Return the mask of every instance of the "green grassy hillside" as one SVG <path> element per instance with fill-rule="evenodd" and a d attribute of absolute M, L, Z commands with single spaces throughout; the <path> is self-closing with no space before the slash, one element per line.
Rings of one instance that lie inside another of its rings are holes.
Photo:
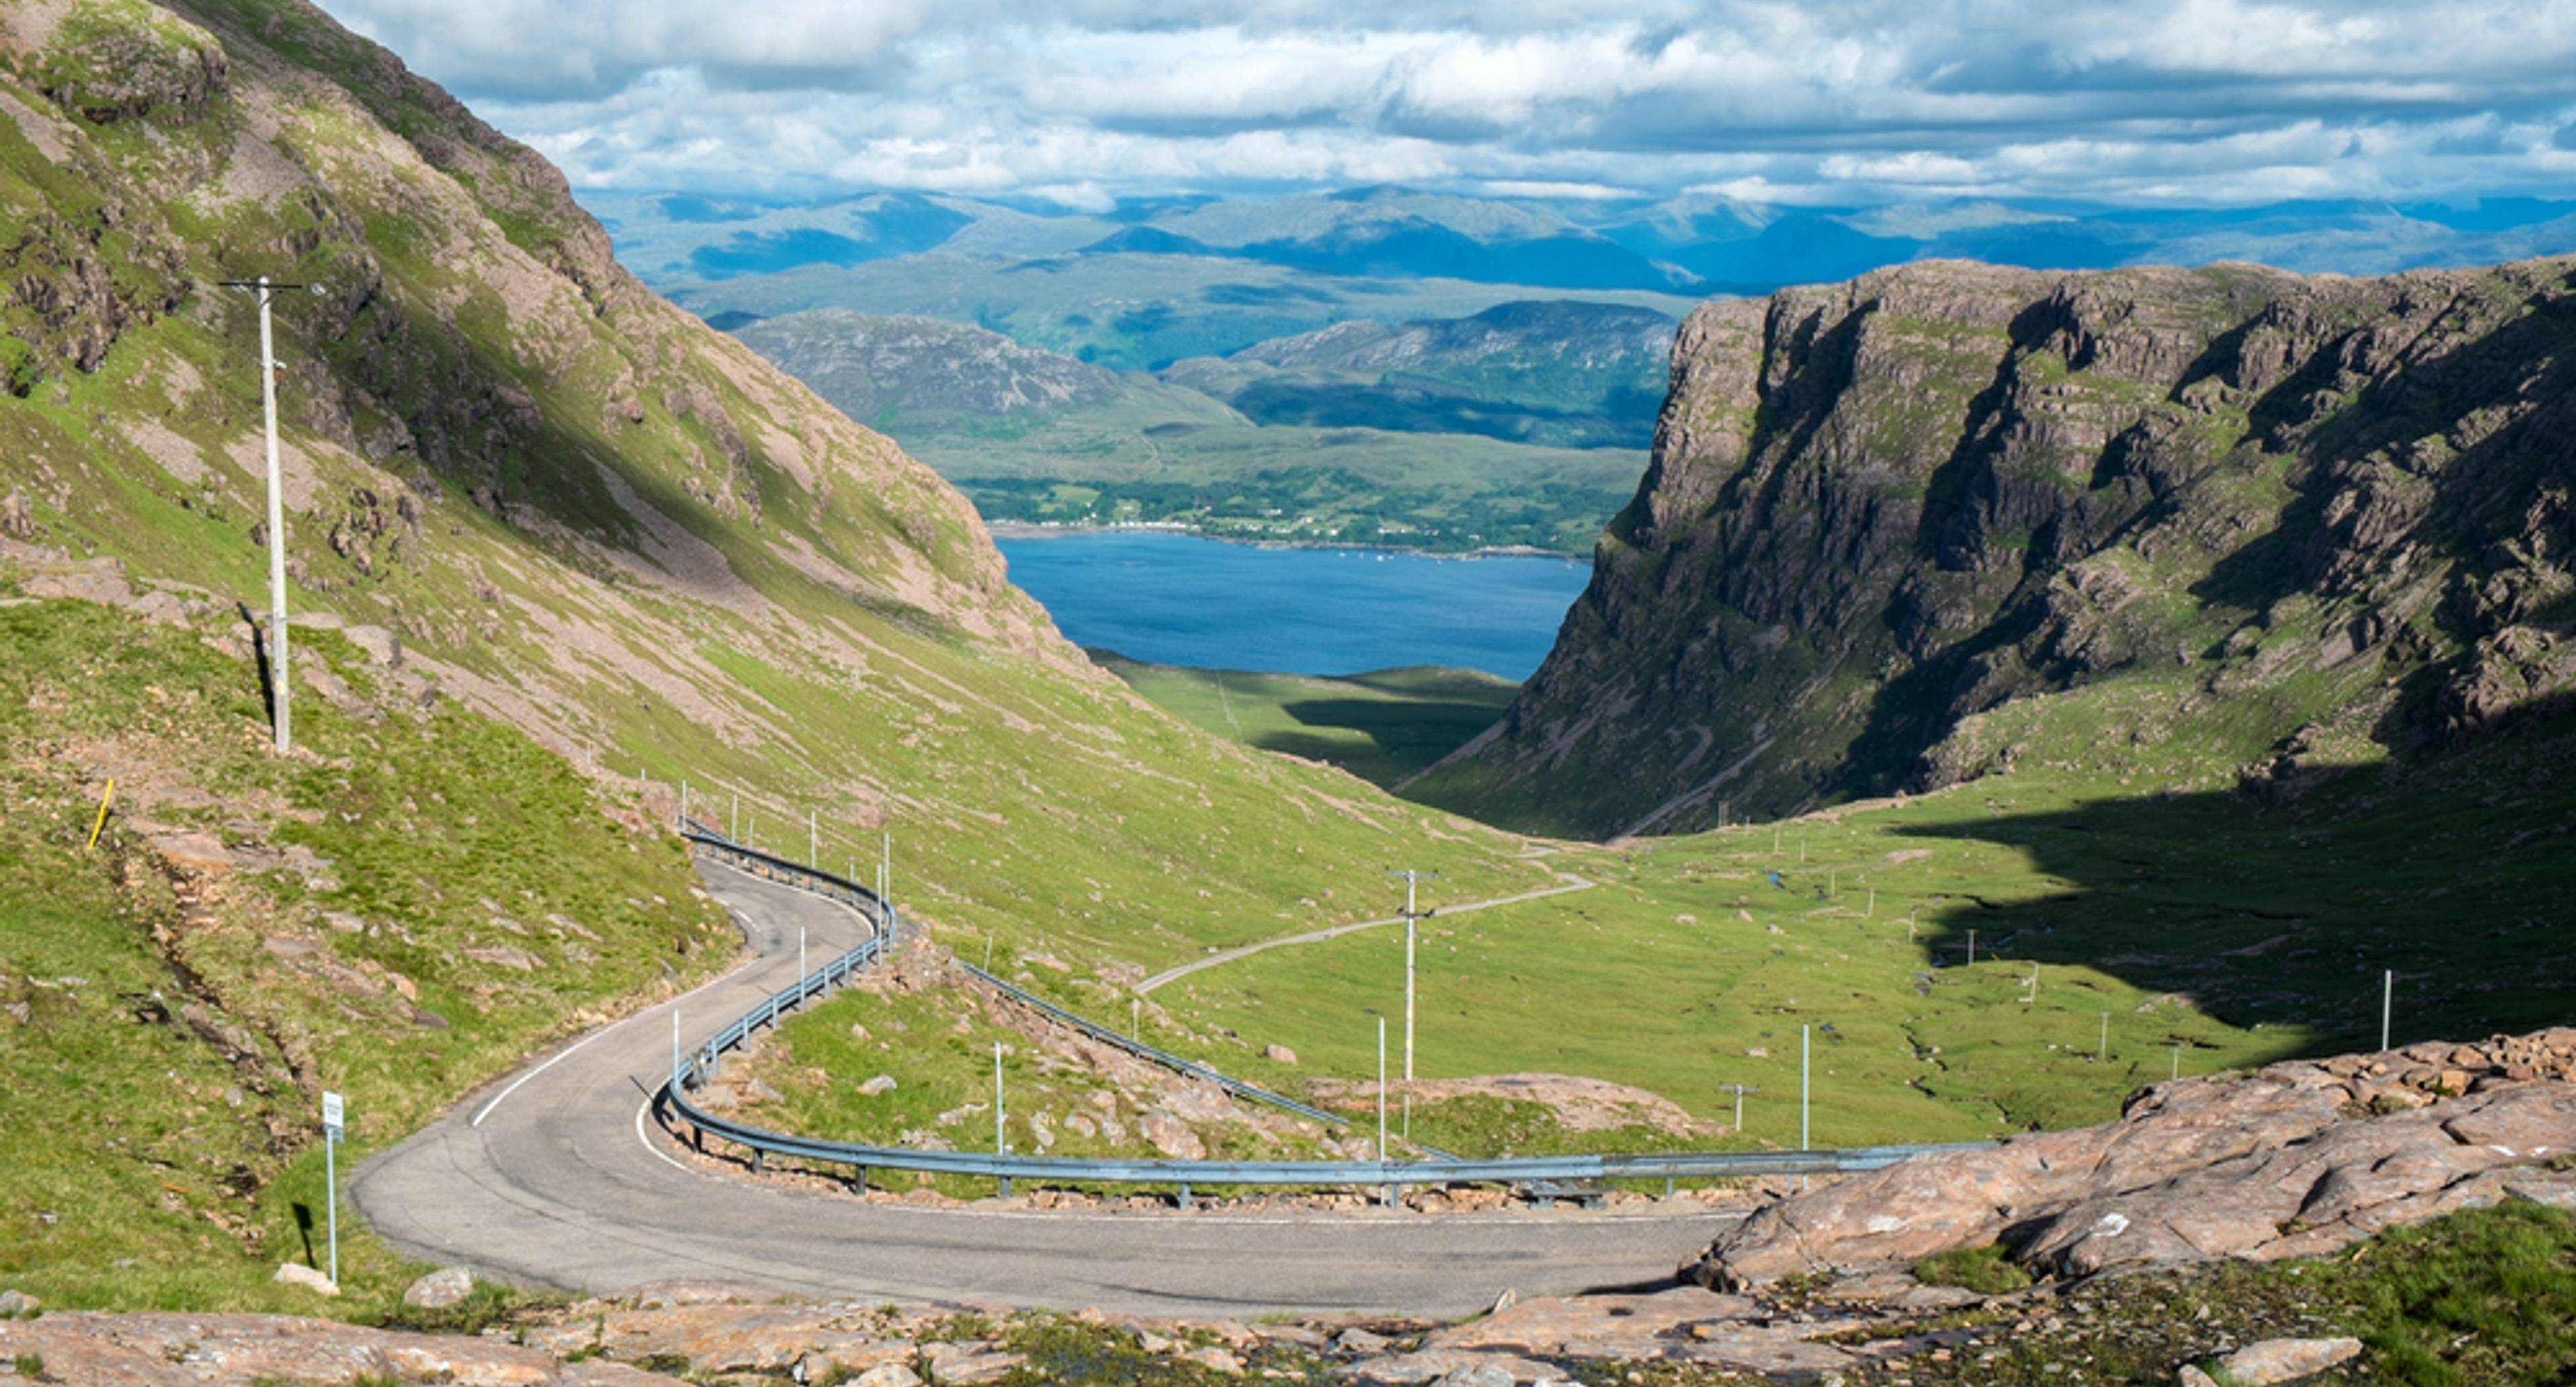
<path fill-rule="evenodd" d="M 2393 1041 L 2460 1039 L 2566 1023 L 2576 960 L 2550 942 L 2576 875 L 2560 848 L 2576 822 L 2576 731 L 2555 728 L 2506 736 L 2437 766 L 2363 770 L 2293 804 L 2270 804 L 2221 788 L 2147 795 L 2078 759 L 2091 749 L 2071 719 L 2009 772 L 1931 795 L 1696 835 L 1562 850 L 1540 861 L 1593 889 L 1427 920 L 1421 929 L 1418 1073 L 1436 1079 L 1533 1070 L 1587 1075 L 1650 1089 L 1719 1124 L 1732 1118 L 1733 1084 L 1752 1084 L 1744 1130 L 1704 1144 L 1795 1147 L 1801 1027 L 1811 1027 L 1816 1145 L 1967 1139 L 2107 1120 L 2136 1088 L 2169 1077 L 2377 1047 L 2383 972 L 2396 972 Z M 1402 1016 L 1402 931 L 1384 928 L 1266 951 L 1185 976 L 1153 992 L 1149 1037 L 1288 1092 L 1374 1073 L 1375 1015 Z M 1415 1135 L 1452 1150 L 1602 1148 L 1619 1134 L 1572 1139 L 1541 1116 L 1482 1099 L 1416 1106 Z M 1426 884 L 1422 904 L 1436 913 L 1483 897 L 1443 879 Z M 933 1107 L 974 1099 L 973 1070 L 961 1066 Z M 1186 949 L 1130 953 L 1154 969 L 1192 962 Z M 1123 1025 L 1113 992 L 1073 1001 Z M 865 997 L 815 1035 L 874 1017 Z M 866 1131 L 867 1107 L 840 1112 L 841 1135 Z M 1401 903 L 1392 882 L 1375 891 L 1382 916 Z M 1263 1058 L 1272 1043 L 1295 1051 L 1293 1067 Z"/>
<path fill-rule="evenodd" d="M 634 795 L 587 781 L 523 736 L 372 662 L 333 631 L 305 631 L 309 697 L 298 710 L 301 754 L 273 757 L 253 659 L 227 612 L 201 616 L 186 630 L 81 601 L 13 602 L 0 615 L 0 1044 L 0 1151 L 13 1195 L 0 1215 L 0 1280 L 54 1304 L 312 1310 L 310 1293 L 270 1283 L 278 1261 L 325 1262 L 319 1093 L 344 1092 L 351 1121 L 340 1174 L 543 1043 L 706 975 L 734 954 L 736 932 L 699 888 L 685 854 Z M 343 1217 L 344 1312 L 381 1314 L 416 1272 Z"/>
<path fill-rule="evenodd" d="M 94 613 L 27 632 L 0 672 L 26 682 L 7 749 L 19 776 L 47 778 L 6 821 L 26 851 L 0 900 L 12 920 L 6 973 L 42 1031 L 6 1031 L 36 1082 L 7 1088 L 0 1123 L 30 1141 L 90 1067 L 118 1093 L 170 1073 L 147 1115 L 91 1114 L 101 1140 L 18 1153 L 47 1196 L 8 1212 L 12 1279 L 63 1304 L 265 1303 L 239 1234 L 191 1211 L 228 1211 L 278 1260 L 292 1203 L 316 1209 L 304 1115 L 317 1084 L 346 1085 L 366 1144 L 391 1139 L 566 1024 L 661 986 L 684 938 L 691 969 L 725 951 L 659 824 L 679 786 L 763 844 L 846 864 L 893 838 L 898 897 L 943 935 L 1053 949 L 1091 971 L 1248 941 L 1292 921 L 1361 918 L 1387 864 L 1417 860 L 1494 891 L 1538 880 L 1513 840 L 1389 798 L 1339 771 L 1258 755 L 1157 712 L 1059 638 L 1003 571 L 973 511 L 929 471 L 625 275 L 551 169 L 319 12 L 292 0 L 219 0 L 181 13 L 124 0 L 7 12 L 0 128 L 0 334 L 12 355 L 0 420 L 0 554 L 42 592 L 93 584 L 91 561 L 116 558 L 154 611 L 193 610 L 188 634 L 142 628 L 132 659 Z M 117 820 L 95 864 L 69 843 L 83 802 L 130 753 L 201 786 L 154 813 L 178 825 L 332 858 L 331 885 L 269 876 L 183 965 L 259 1009 L 310 973 L 326 996 L 276 1001 L 279 1035 L 304 1035 L 332 1073 L 276 1055 L 295 1091 L 228 1098 L 229 1041 L 130 1017 L 179 968 L 154 938 L 170 897 L 119 898 Z M 262 757 L 259 665 L 225 613 L 267 604 L 255 307 L 222 281 L 263 274 L 324 285 L 277 304 L 291 606 L 400 661 L 396 695 L 327 633 L 293 640 L 297 759 Z M 369 963 L 404 973 L 445 1032 L 355 990 Z M 655 794 L 636 835 L 601 818 L 642 776 Z M 505 962 L 432 967 L 421 955 L 470 941 Z M 237 1162 L 252 1174 L 256 1206 L 216 1189 Z M 194 697 L 193 723 L 130 715 Z M 328 928 L 325 911 L 380 925 L 379 935 Z M 552 937 L 554 914 L 601 936 Z M 102 1254 L 130 1236 L 135 1268 Z"/>
<path fill-rule="evenodd" d="M 2349 746 L 2350 721 L 2323 722 L 2240 795 L 2237 760 L 2290 713 L 2342 707 L 2376 675 L 2315 645 L 2324 615 L 2291 603 L 2192 665 L 2207 701 L 2140 677 L 2003 702 L 1960 722 L 1945 794 L 1786 827 L 1548 853 L 1321 766 L 1265 754 L 1163 713 L 1062 641 L 1004 575 L 975 514 L 927 470 L 625 276 L 549 169 L 314 10 L 287 0 L 223 0 L 189 13 L 92 0 L 10 14 L 0 154 L 10 399 L 0 402 L 0 529 L 32 592 L 101 582 L 86 561 L 114 556 L 186 631 L 55 605 L 8 608 L 8 884 L 11 1059 L 43 1083 L 10 1086 L 0 1120 L 30 1134 L 94 1086 L 134 1105 L 81 1111 L 72 1141 L 19 1153 L 51 1202 L 8 1213 L 25 1280 L 68 1303 L 266 1303 L 248 1246 L 273 1263 L 311 1189 L 307 1090 L 344 1081 L 368 1143 L 389 1138 L 556 1030 L 713 961 L 720 937 L 658 825 L 675 786 L 762 845 L 845 865 L 894 838 L 896 896 L 946 944 L 1033 967 L 1039 988 L 1112 1020 L 1135 979 L 1251 943 L 1393 913 L 1392 867 L 1438 871 L 1423 986 L 1423 1072 L 1447 1076 L 1549 1067 L 1645 1085 L 1712 1119 L 1737 1081 L 1761 1085 L 1741 1139 L 1786 1144 L 1796 1026 L 1817 1027 L 1819 1142 L 1960 1136 L 2098 1117 L 2182 1046 L 2195 1069 L 2359 1040 L 2378 969 L 2403 970 L 2400 1038 L 2554 1020 L 2570 982 L 2536 942 L 2559 906 L 2565 741 L 2545 729 L 2310 783 Z M 1399 1004 L 1389 929 L 1230 961 L 1157 991 L 1173 1034 L 1222 1065 L 1280 1085 L 1367 1073 L 1374 1019 Z M 262 272 L 325 284 L 280 306 L 293 605 L 350 629 L 298 641 L 299 758 L 263 757 L 257 663 L 224 612 L 263 597 L 255 314 L 219 281 Z M 133 815 L 218 840 L 230 895 L 183 900 L 142 822 L 114 820 L 97 858 L 76 843 L 90 793 L 130 776 Z M 1415 1121 L 1461 1146 L 1559 1141 L 1525 1112 L 1474 1105 L 1418 1108 Z M 2276 468 L 2243 454 L 2204 485 L 2278 506 L 2300 502 Z M 1595 762 L 1578 799 L 1693 759 L 1667 744 Z M 975 1066 L 926 1048 L 917 1088 L 972 1092 Z M 176 988 L 212 987 L 206 1026 L 157 1019 Z M 2468 595 L 2546 615 L 2553 588 Z M 1569 884 L 1590 888 L 1467 914 L 1454 907 Z M 658 790 L 631 824 L 614 819 L 640 774 Z M 2492 645 L 2497 690 L 2534 647 Z M 2019 553 L 2008 527 L 1977 532 L 1982 552 Z M 1969 928 L 2003 959 L 1963 966 Z"/>

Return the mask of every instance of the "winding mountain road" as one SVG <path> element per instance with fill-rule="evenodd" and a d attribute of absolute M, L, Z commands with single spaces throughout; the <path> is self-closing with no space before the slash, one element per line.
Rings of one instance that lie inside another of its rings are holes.
<path fill-rule="evenodd" d="M 466 1263 L 515 1280 L 607 1295 L 666 1280 L 718 1281 L 801 1295 L 1239 1317 L 1271 1311 L 1372 1311 L 1451 1315 L 1486 1307 L 1506 1287 L 1527 1295 L 1661 1281 L 1732 1219 L 1686 1206 L 1680 1212 L 1443 1214 L 1041 1213 L 998 1204 L 947 1210 L 863 1202 L 851 1197 L 731 1179 L 684 1164 L 644 1112 L 650 1091 L 669 1073 L 673 1005 L 692 1045 L 794 978 L 799 925 L 819 957 L 855 946 L 868 927 L 852 909 L 712 863 L 702 865 L 710 889 L 741 921 L 756 956 L 745 966 L 689 995 L 575 1039 L 487 1089 L 359 1171 L 349 1195 L 378 1232 L 407 1253 L 441 1263 Z"/>

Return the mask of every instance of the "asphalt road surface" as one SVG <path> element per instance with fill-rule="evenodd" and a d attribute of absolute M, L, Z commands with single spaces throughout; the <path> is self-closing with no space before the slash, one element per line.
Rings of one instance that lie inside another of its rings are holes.
<path fill-rule="evenodd" d="M 847 1195 L 758 1184 L 688 1165 L 643 1108 L 671 1067 L 672 1005 L 692 1046 L 795 977 L 798 927 L 804 925 L 813 958 L 829 958 L 864 939 L 868 925 L 850 908 L 715 864 L 702 865 L 710 890 L 738 917 L 757 956 L 745 966 L 692 994 L 574 1040 L 472 1096 L 435 1124 L 365 1165 L 351 1185 L 351 1199 L 378 1232 L 409 1254 L 442 1264 L 464 1263 L 513 1280 L 608 1295 L 667 1280 L 718 1281 L 801 1295 L 1235 1317 L 1280 1310 L 1452 1314 L 1485 1308 L 1507 1287 L 1526 1296 L 1661 1282 L 1732 1219 L 1687 1205 L 1674 1212 L 1405 1213 L 1037 1212 L 997 1204 L 948 1210 L 864 1203 Z"/>

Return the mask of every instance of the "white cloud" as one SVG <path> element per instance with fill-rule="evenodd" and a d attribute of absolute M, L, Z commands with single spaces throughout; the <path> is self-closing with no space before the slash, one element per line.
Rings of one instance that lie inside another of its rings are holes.
<path fill-rule="evenodd" d="M 1496 197 L 1588 201 L 1605 201 L 1636 197 L 1634 190 L 1590 182 L 1504 179 L 1484 181 L 1479 190 Z"/>
<path fill-rule="evenodd" d="M 1958 196 L 2037 196 L 2144 202 L 2563 191 L 2576 106 L 2576 0 L 2179 0 L 2152 6 L 2101 0 L 1399 0 L 1358 11 L 1326 0 L 1274 0 L 1257 7 L 1174 0 L 740 0 L 326 0 L 332 10 L 560 161 L 583 185 L 779 191 L 878 186 L 1017 193 L 1095 209 L 1121 193 L 1224 185 L 1428 181 L 1564 198 L 1700 188 L 1763 201 L 1897 203 Z"/>

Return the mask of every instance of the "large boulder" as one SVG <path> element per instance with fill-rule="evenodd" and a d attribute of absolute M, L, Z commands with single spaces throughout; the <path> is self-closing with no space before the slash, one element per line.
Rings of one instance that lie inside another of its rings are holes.
<path fill-rule="evenodd" d="M 2229 1256 L 2263 1259 L 2326 1253 L 2392 1226 L 2503 1198 L 2556 1198 L 2553 1179 L 2531 1168 L 2576 1149 L 2576 1083 L 2536 1075 L 2567 1072 L 2532 1039 L 2498 1038 L 2485 1049 L 2424 1045 L 2388 1055 L 2280 1065 L 2243 1078 L 2186 1080 L 2146 1089 L 2114 1123 L 2017 1138 L 1993 1148 L 1925 1155 L 1768 1206 L 1722 1237 L 1682 1272 L 1702 1285 L 1733 1290 L 1808 1271 L 1860 1272 L 1905 1265 L 1941 1251 L 2000 1242 L 2040 1273 L 2068 1276 Z M 2424 1089 L 2402 1089 L 2411 1105 L 2389 1101 L 2395 1079 L 2419 1069 L 2429 1076 Z"/>
<path fill-rule="evenodd" d="M 451 1266 L 431 1272 L 415 1280 L 404 1292 L 402 1299 L 407 1306 L 426 1309 L 445 1309 L 461 1303 L 472 1293 L 477 1280 L 470 1268 L 460 1266 Z"/>
<path fill-rule="evenodd" d="M 1138 1122 L 1138 1130 L 1164 1157 L 1175 1160 L 1192 1161 L 1204 1160 L 1207 1154 L 1204 1144 L 1187 1122 L 1169 1110 L 1159 1107 L 1142 1113 Z"/>

